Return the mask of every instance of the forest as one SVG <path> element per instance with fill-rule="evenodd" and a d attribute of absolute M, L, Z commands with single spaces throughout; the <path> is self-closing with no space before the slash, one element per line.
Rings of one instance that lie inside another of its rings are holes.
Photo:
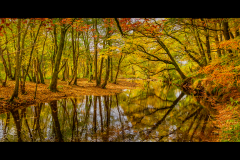
<path fill-rule="evenodd" d="M 144 114 L 148 116 L 162 110 L 169 109 L 160 121 L 152 125 L 152 130 L 157 129 L 155 134 L 159 134 L 161 129 L 157 128 L 168 118 L 165 118 L 173 112 L 171 106 L 186 105 L 181 101 L 186 93 L 187 104 L 195 106 L 199 105 L 201 109 L 192 110 L 181 106 L 182 112 L 186 110 L 187 118 L 180 123 L 191 120 L 190 128 L 181 132 L 182 138 L 176 138 L 176 141 L 218 141 L 240 141 L 240 120 L 239 116 L 240 102 L 240 18 L 0 18 L 0 112 L 2 119 L 6 118 L 6 124 L 9 120 L 11 112 L 18 131 L 21 125 L 17 123 L 16 117 L 26 118 L 26 109 L 29 105 L 42 106 L 46 103 L 54 104 L 55 110 L 58 110 L 57 101 L 65 99 L 87 96 L 85 104 L 93 103 L 94 112 L 93 121 L 95 134 L 101 137 L 97 131 L 96 115 L 101 114 L 101 130 L 103 134 L 103 124 L 101 110 L 103 103 L 106 107 L 106 125 L 110 127 L 111 115 L 107 107 L 110 106 L 110 102 L 118 107 L 118 103 L 123 105 L 122 109 L 127 117 L 130 111 L 129 107 L 133 99 L 147 97 L 138 105 L 149 104 L 156 98 L 165 102 L 156 101 L 152 106 L 164 106 L 161 108 L 146 114 L 144 109 L 135 113 L 134 117 Z M 75 108 L 73 119 L 69 124 L 74 125 L 72 129 L 72 138 L 64 139 L 59 128 L 66 124 L 59 124 L 57 116 L 52 110 L 55 126 L 53 130 L 56 140 L 65 141 L 69 139 L 73 140 L 78 120 L 74 120 L 77 113 L 76 103 L 78 100 L 71 99 L 73 109 Z M 204 138 L 205 131 L 211 121 L 213 127 Z M 143 141 L 149 138 L 150 131 L 146 131 L 146 135 L 141 135 Z M 105 135 L 101 140 L 109 141 L 110 132 L 108 127 L 108 139 Z M 143 116 L 140 121 L 134 120 L 130 122 L 137 124 L 142 123 Z M 22 141 L 21 134 L 17 131 L 18 141 Z M 29 135 L 33 137 L 27 122 L 25 122 L 29 131 Z M 34 124 L 40 131 L 38 122 L 34 120 Z M 129 97 L 120 96 L 124 91 Z M 193 136 L 199 132 L 200 139 Z M 148 85 L 157 82 L 161 87 L 154 85 Z M 67 112 L 66 108 L 67 101 L 65 105 L 63 112 Z M 157 141 L 161 141 L 163 137 L 159 136 Z M 176 87 L 175 91 L 171 91 L 171 87 Z M 100 112 L 95 111 L 98 105 Z M 41 114 L 37 110 L 35 116 Z M 191 138 L 185 138 L 192 133 Z M 81 141 L 77 135 L 76 141 Z M 89 138 L 95 141 L 99 138 Z M 196 119 L 200 120 L 195 126 Z M 130 100 L 130 96 L 137 96 Z M 113 140 L 120 141 L 120 137 Z M 121 133 L 129 133 L 122 130 Z M 89 140 L 86 135 L 85 141 Z M 175 92 L 177 97 L 173 98 Z M 156 120 L 150 117 L 151 121 Z M 111 96 L 116 96 L 112 100 Z M 149 99 L 153 95 L 155 98 Z M 168 107 L 164 107 L 166 102 Z M 127 92 L 132 90 L 131 94 Z M 122 97 L 121 101 L 118 97 Z M 120 119 L 122 124 L 121 114 Z"/>

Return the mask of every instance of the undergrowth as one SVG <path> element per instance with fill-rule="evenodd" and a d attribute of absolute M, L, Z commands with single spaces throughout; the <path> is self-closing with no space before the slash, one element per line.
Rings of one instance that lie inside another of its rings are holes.
<path fill-rule="evenodd" d="M 233 115 L 231 116 L 232 118 L 227 120 L 225 123 L 223 128 L 221 129 L 222 131 L 219 137 L 219 141 L 222 142 L 240 142 L 240 120 L 239 113 L 240 105 L 238 101 L 236 100 L 231 99 L 231 104 L 228 105 L 227 108 L 228 109 L 232 112 Z"/>
<path fill-rule="evenodd" d="M 219 142 L 240 142 L 240 119 L 239 115 L 240 111 L 240 101 L 239 103 L 240 95 L 238 92 L 240 91 L 240 58 L 236 55 L 231 58 L 227 55 L 216 59 L 206 66 L 202 68 L 198 71 L 197 75 L 193 76 L 192 88 L 195 89 L 200 85 L 204 88 L 205 96 L 213 96 L 217 97 L 217 101 L 215 103 L 219 102 L 224 103 L 225 107 L 223 107 L 224 112 L 219 116 L 224 116 L 228 117 L 222 122 L 220 122 L 222 126 L 220 127 Z"/>

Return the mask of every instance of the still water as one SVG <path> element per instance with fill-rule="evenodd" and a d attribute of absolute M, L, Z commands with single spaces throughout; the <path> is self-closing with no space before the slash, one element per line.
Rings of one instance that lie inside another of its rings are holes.
<path fill-rule="evenodd" d="M 137 142 L 183 142 L 204 141 L 210 134 L 213 128 L 211 121 L 212 115 L 214 111 L 204 103 L 190 95 L 187 95 L 174 86 L 164 86 L 159 82 L 155 81 L 141 81 L 145 89 L 124 90 L 122 93 L 110 96 L 84 96 L 76 98 L 70 98 L 59 100 L 55 100 L 48 103 L 41 103 L 34 106 L 23 107 L 20 109 L 11 110 L 0 114 L 0 141 L 5 142 L 60 142 Z"/>

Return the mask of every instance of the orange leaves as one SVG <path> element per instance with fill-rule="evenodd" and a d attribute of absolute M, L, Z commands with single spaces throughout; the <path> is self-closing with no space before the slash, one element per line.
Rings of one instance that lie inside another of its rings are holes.
<path fill-rule="evenodd" d="M 85 31 L 86 33 L 87 29 L 88 31 L 91 25 L 74 25 L 75 29 L 75 30 L 80 31 Z"/>
<path fill-rule="evenodd" d="M 27 20 L 23 20 L 22 23 L 25 24 L 27 23 Z"/>
<path fill-rule="evenodd" d="M 3 18 L 1 18 L 1 23 L 5 23 L 5 19 Z"/>
<path fill-rule="evenodd" d="M 0 26 L 0 32 L 3 28 L 3 25 Z"/>
<path fill-rule="evenodd" d="M 122 18 L 118 20 L 120 21 L 119 22 L 123 32 L 126 32 L 136 28 L 140 26 L 140 24 L 141 24 L 143 23 L 139 20 L 141 19 L 133 18 L 135 19 L 131 18 Z"/>
<path fill-rule="evenodd" d="M 80 18 L 75 21 L 78 23 L 82 23 L 84 21 L 80 20 Z"/>
<path fill-rule="evenodd" d="M 0 36 L 3 36 L 2 29 L 3 29 L 3 25 L 1 25 L 0 28 Z"/>
<path fill-rule="evenodd" d="M 65 18 L 61 20 L 61 23 L 64 24 L 68 24 L 72 23 L 71 20 L 73 19 L 69 18 Z"/>
<path fill-rule="evenodd" d="M 113 23 L 113 18 L 105 18 L 103 19 L 104 23 L 103 25 L 106 29 L 108 27 L 112 27 L 116 24 Z"/>
<path fill-rule="evenodd" d="M 48 31 L 54 29 L 51 27 L 46 27 L 47 32 Z"/>
<path fill-rule="evenodd" d="M 35 20 L 44 21 L 48 20 L 48 18 L 34 18 Z"/>
<path fill-rule="evenodd" d="M 236 69 L 233 64 L 228 66 L 225 65 L 223 66 L 219 64 L 212 64 L 202 68 L 199 72 L 200 73 L 206 74 L 210 80 L 214 82 L 217 86 L 220 85 L 224 86 L 231 85 L 235 82 L 236 78 L 236 72 L 235 74 L 234 69 Z"/>
<path fill-rule="evenodd" d="M 240 48 L 240 39 L 233 39 L 225 41 L 219 43 L 219 46 L 215 46 L 218 47 L 221 49 L 227 49 L 236 50 Z"/>

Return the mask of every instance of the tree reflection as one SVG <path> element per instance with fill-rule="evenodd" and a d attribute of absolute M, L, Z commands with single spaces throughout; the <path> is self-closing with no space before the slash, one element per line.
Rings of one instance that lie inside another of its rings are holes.
<path fill-rule="evenodd" d="M 51 108 L 51 111 L 52 115 L 54 122 L 53 120 L 54 124 L 54 130 L 56 133 L 56 142 L 63 142 L 63 139 L 62 134 L 60 128 L 60 126 L 58 118 L 58 113 L 57 102 L 55 99 L 53 102 L 52 100 L 49 104 Z"/>
<path fill-rule="evenodd" d="M 49 103 L 41 103 L 35 106 L 26 107 L 16 110 L 9 110 L 5 115 L 3 119 L 5 123 L 2 122 L 4 135 L 4 141 L 51 141 L 62 142 L 66 141 L 75 142 L 90 141 L 94 142 L 131 141 L 182 141 L 204 141 L 211 131 L 211 117 L 214 112 L 209 104 L 203 100 L 190 95 L 186 95 L 174 86 L 166 85 L 160 85 L 156 82 L 144 82 L 146 87 L 142 89 L 128 90 L 119 94 L 108 96 L 86 96 L 79 98 L 72 98 L 52 101 Z M 11 138 L 13 132 L 12 127 L 16 128 L 17 139 Z"/>
<path fill-rule="evenodd" d="M 19 110 L 17 110 L 11 109 L 10 111 L 13 117 L 15 125 L 16 125 L 17 132 L 17 136 L 18 142 L 22 142 L 21 133 L 21 128 L 20 121 Z"/>

